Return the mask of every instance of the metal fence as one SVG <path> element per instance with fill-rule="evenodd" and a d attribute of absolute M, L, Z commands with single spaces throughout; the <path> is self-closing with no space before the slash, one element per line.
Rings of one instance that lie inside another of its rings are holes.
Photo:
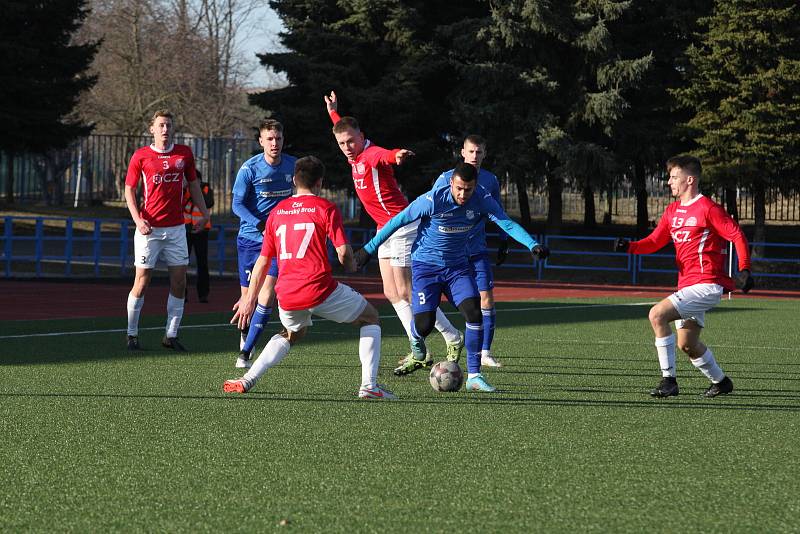
<path fill-rule="evenodd" d="M 133 236 L 135 228 L 131 220 L 83 219 L 79 218 L 7 216 L 0 218 L 0 263 L 5 277 L 113 277 L 130 276 L 133 271 Z M 662 273 L 675 274 L 674 252 L 637 256 L 612 251 L 613 237 L 550 235 L 538 235 L 536 239 L 551 248 L 551 257 L 544 261 L 537 261 L 533 267 L 536 279 L 563 279 L 566 273 L 579 276 L 589 270 L 602 275 L 606 283 L 653 283 L 658 281 L 657 275 Z M 759 257 L 753 259 L 753 273 L 756 278 L 775 279 L 780 283 L 791 284 L 800 279 L 800 243 L 751 243 L 763 251 Z M 214 224 L 209 241 L 209 264 L 212 275 L 237 277 L 236 238 L 239 226 L 231 224 Z M 501 268 L 529 272 L 532 267 L 529 251 L 518 246 L 511 249 L 509 259 Z M 358 247 L 374 235 L 374 229 L 346 228 L 348 241 Z M 736 273 L 735 253 L 731 247 L 729 253 L 731 273 Z M 335 251 L 330 247 L 331 262 L 335 263 Z"/>
<path fill-rule="evenodd" d="M 124 202 L 124 181 L 129 160 L 136 148 L 150 144 L 151 137 L 95 134 L 81 139 L 65 150 L 51 151 L 45 154 L 21 154 L 14 159 L 14 177 L 7 177 L 6 154 L 0 152 L 0 191 L 4 191 L 6 180 L 13 179 L 16 200 L 21 203 L 40 202 L 56 205 L 84 205 L 109 201 Z M 207 138 L 178 135 L 175 142 L 190 145 L 195 155 L 198 168 L 215 191 L 215 213 L 230 214 L 231 191 L 237 172 L 243 161 L 262 150 L 253 138 Z M 602 219 L 607 212 L 615 222 L 632 222 L 636 216 L 636 197 L 633 185 L 625 179 L 612 190 L 595 192 L 596 217 Z M 767 192 L 767 222 L 800 222 L 800 194 L 788 195 L 773 190 Z M 647 179 L 648 211 L 652 218 L 659 216 L 672 198 L 663 175 L 656 174 Z M 562 211 L 565 220 L 583 220 L 584 200 L 580 186 L 567 182 L 562 193 Z M 534 218 L 545 218 L 549 209 L 547 192 L 543 186 L 530 185 L 527 189 L 531 213 Z M 358 219 L 360 206 L 352 197 L 352 192 L 344 190 L 327 192 L 343 210 L 346 219 Z M 501 193 L 504 206 L 512 215 L 519 215 L 519 203 L 516 187 L 505 179 Z M 739 189 L 737 199 L 740 221 L 753 221 L 753 198 L 746 189 Z M 721 202 L 721 195 L 713 193 L 712 198 Z"/>

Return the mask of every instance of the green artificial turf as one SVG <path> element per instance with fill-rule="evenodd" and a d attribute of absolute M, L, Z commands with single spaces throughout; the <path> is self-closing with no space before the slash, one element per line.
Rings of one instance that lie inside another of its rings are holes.
<path fill-rule="evenodd" d="M 238 338 L 222 313 L 187 317 L 180 337 L 192 353 L 179 355 L 159 348 L 163 318 L 144 317 L 140 338 L 147 351 L 135 355 L 124 350 L 124 335 L 124 318 L 3 323 L 0 335 L 0 531 L 138 531 L 455 532 L 796 532 L 800 515 L 800 339 L 797 301 L 727 299 L 708 315 L 703 337 L 736 385 L 733 395 L 709 400 L 700 397 L 708 382 L 679 355 L 680 397 L 654 400 L 647 393 L 660 379 L 645 299 L 565 300 L 499 303 L 494 351 L 506 367 L 484 371 L 499 393 L 434 393 L 423 370 L 406 377 L 393 377 L 391 369 L 408 348 L 396 318 L 385 308 L 381 380 L 401 398 L 395 402 L 362 402 L 355 397 L 360 377 L 356 329 L 318 320 L 303 341 L 247 395 L 222 394 L 221 383 L 240 374 L 233 368 Z M 444 343 L 436 333 L 429 340 L 435 354 L 443 355 Z M 89 331 L 94 333 L 32 337 L 25 334 Z M 261 346 L 276 329 L 272 322 Z"/>

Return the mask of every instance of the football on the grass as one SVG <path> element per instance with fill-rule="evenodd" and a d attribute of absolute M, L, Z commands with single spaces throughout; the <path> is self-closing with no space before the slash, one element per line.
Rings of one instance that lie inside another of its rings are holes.
<path fill-rule="evenodd" d="M 435 364 L 432 368 L 429 376 L 430 384 L 435 391 L 444 392 L 450 392 L 459 390 L 463 383 L 464 377 L 462 370 L 456 362 L 448 361 L 443 361 Z"/>

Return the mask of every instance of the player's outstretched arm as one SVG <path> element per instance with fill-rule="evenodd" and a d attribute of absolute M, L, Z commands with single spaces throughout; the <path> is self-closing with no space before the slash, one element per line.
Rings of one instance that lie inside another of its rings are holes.
<path fill-rule="evenodd" d="M 413 151 L 406 149 L 399 149 L 395 154 L 395 164 L 400 165 L 412 157 L 416 155 Z"/>
<path fill-rule="evenodd" d="M 336 124 L 341 118 L 338 112 L 338 100 L 336 95 L 334 91 L 330 91 L 330 95 L 324 95 L 324 101 L 326 105 L 326 109 L 333 124 Z"/>

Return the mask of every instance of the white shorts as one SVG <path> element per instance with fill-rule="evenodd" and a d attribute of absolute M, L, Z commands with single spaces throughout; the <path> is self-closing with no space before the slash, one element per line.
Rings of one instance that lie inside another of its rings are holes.
<path fill-rule="evenodd" d="M 683 328 L 684 322 L 690 320 L 696 322 L 700 327 L 704 327 L 704 318 L 705 312 L 713 308 L 720 302 L 723 292 L 723 286 L 716 284 L 703 283 L 686 287 L 668 296 L 668 298 L 680 315 L 681 319 L 675 321 L 677 329 Z"/>
<path fill-rule="evenodd" d="M 412 246 L 417 236 L 417 231 L 420 221 L 418 220 L 400 228 L 391 235 L 378 249 L 378 259 L 390 259 L 390 265 L 397 267 L 411 267 L 411 252 Z"/>
<path fill-rule="evenodd" d="M 345 284 L 339 282 L 337 288 L 320 304 L 311 309 L 303 310 L 285 310 L 279 307 L 279 315 L 281 323 L 288 331 L 297 332 L 313 323 L 311 318 L 312 314 L 339 323 L 351 323 L 357 319 L 367 306 L 367 301 L 361 294 Z"/>
<path fill-rule="evenodd" d="M 160 257 L 169 266 L 187 266 L 189 262 L 185 224 L 171 227 L 153 227 L 151 233 L 143 236 L 137 229 L 134 235 L 134 265 L 140 268 L 153 269 Z"/>

